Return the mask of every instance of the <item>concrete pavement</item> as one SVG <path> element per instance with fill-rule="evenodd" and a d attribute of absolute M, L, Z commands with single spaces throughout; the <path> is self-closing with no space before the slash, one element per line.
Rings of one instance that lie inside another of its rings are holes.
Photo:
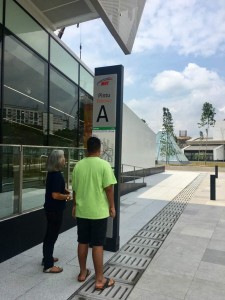
<path fill-rule="evenodd" d="M 219 172 L 219 177 L 216 181 L 216 201 L 209 201 L 209 173 L 205 173 L 205 177 L 196 190 L 190 201 L 154 257 L 137 282 L 132 288 L 127 300 L 141 299 L 225 299 L 225 199 L 224 194 L 225 173 Z M 43 274 L 41 265 L 42 249 L 41 244 L 0 264 L 0 298 L 8 300 L 23 299 L 66 300 L 77 290 L 83 286 L 76 279 L 79 272 L 79 268 L 76 250 L 76 226 L 60 235 L 55 247 L 54 255 L 60 259 L 59 265 L 65 269 L 61 274 Z M 146 179 L 147 187 L 121 197 L 120 230 L 121 247 L 127 243 L 141 228 L 155 216 L 191 182 L 198 176 L 199 172 L 190 172 L 169 170 L 164 173 L 153 175 Z M 106 264 L 116 253 L 105 252 L 104 261 Z M 87 265 L 95 275 L 90 252 Z"/>

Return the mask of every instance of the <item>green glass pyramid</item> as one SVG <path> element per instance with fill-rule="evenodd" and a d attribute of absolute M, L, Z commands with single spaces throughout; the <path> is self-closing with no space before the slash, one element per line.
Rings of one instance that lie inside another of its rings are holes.
<path fill-rule="evenodd" d="M 161 130 L 157 133 L 156 138 L 156 161 L 159 163 L 168 163 L 181 164 L 185 164 L 189 163 L 189 161 L 177 144 L 174 138 L 171 134 L 166 133 Z"/>

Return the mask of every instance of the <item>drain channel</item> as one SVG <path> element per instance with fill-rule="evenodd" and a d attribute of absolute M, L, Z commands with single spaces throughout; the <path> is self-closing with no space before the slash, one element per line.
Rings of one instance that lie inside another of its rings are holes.
<path fill-rule="evenodd" d="M 195 191 L 206 175 L 204 174 L 200 174 L 172 200 L 154 217 L 140 230 L 108 261 L 104 267 L 104 276 L 114 278 L 116 282 L 115 286 L 108 288 L 103 291 L 95 291 L 95 281 L 93 276 L 78 290 L 67 300 L 92 300 L 97 299 L 124 300 L 128 297 L 134 286 L 137 282 L 166 238 L 192 197 Z"/>

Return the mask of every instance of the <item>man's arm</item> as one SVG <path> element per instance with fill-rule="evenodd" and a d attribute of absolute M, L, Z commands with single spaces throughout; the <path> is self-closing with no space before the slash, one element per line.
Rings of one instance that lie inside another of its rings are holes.
<path fill-rule="evenodd" d="M 104 189 L 108 200 L 109 206 L 109 213 L 112 218 L 114 218 L 116 215 L 114 200 L 114 192 L 113 185 L 111 185 L 109 186 Z"/>
<path fill-rule="evenodd" d="M 75 219 L 76 215 L 76 194 L 74 190 L 73 193 L 73 198 L 74 204 L 72 210 L 72 215 Z"/>

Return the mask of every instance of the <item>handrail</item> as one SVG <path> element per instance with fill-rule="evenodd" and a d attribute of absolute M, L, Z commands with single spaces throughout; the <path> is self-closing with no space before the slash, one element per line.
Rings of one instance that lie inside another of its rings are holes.
<path fill-rule="evenodd" d="M 124 182 L 123 178 L 134 178 L 133 180 L 135 184 L 135 180 L 138 179 L 143 178 L 143 182 L 144 184 L 144 179 L 146 175 L 145 172 L 145 168 L 131 165 L 125 164 L 121 164 L 121 180 L 122 184 Z M 124 173 L 124 166 L 131 167 L 132 167 L 132 170 L 128 171 L 125 171 Z M 142 175 L 139 175 L 140 171 L 143 171 Z M 127 175 L 124 174 L 128 173 Z M 139 170 L 136 169 L 139 168 Z M 130 173 L 131 173 L 130 175 L 129 173 Z M 132 176 L 132 172 L 133 174 Z"/>

